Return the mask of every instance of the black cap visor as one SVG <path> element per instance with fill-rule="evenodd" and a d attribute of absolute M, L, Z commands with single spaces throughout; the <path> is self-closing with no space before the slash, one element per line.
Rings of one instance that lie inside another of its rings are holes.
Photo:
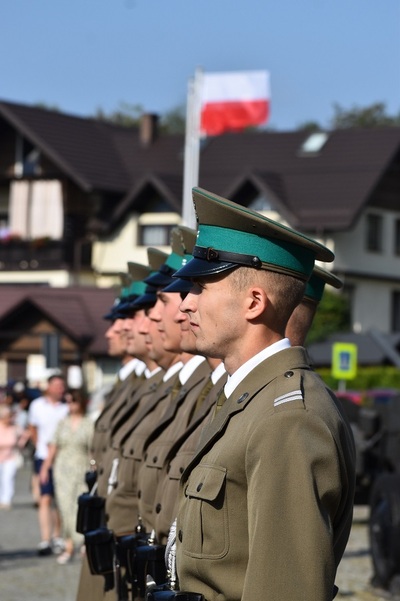
<path fill-rule="evenodd" d="M 155 291 L 150 291 L 152 292 L 146 292 L 138 297 L 134 302 L 132 305 L 133 309 L 136 310 L 145 309 L 154 306 L 157 300 L 157 296 Z"/>
<path fill-rule="evenodd" d="M 164 288 L 163 287 L 163 292 L 169 292 L 186 293 L 190 292 L 191 288 L 192 288 L 192 284 L 191 280 L 189 280 L 178 278 L 176 278 L 172 281 L 173 282 Z"/>
<path fill-rule="evenodd" d="M 173 274 L 172 278 L 191 279 L 201 277 L 216 275 L 238 267 L 238 264 L 230 262 L 208 260 L 193 258 L 185 264 L 187 265 L 182 266 L 178 271 Z"/>

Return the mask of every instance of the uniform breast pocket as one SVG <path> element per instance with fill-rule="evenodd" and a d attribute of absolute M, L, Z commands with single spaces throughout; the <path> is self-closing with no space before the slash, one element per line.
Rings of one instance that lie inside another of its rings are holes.
<path fill-rule="evenodd" d="M 228 514 L 228 508 L 226 490 L 226 469 L 219 466 L 203 464 L 193 470 L 185 487 L 185 499 L 181 523 L 182 527 L 182 546 L 185 553 L 193 557 L 201 557 L 211 559 L 223 558 L 227 554 L 229 547 Z"/>

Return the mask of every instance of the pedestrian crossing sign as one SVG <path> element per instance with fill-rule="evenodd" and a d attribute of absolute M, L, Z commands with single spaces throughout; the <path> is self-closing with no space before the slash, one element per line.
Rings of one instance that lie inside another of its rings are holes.
<path fill-rule="evenodd" d="M 340 381 L 345 379 L 350 380 L 355 378 L 357 371 L 357 345 L 352 343 L 334 343 L 332 347 L 332 376 Z"/>

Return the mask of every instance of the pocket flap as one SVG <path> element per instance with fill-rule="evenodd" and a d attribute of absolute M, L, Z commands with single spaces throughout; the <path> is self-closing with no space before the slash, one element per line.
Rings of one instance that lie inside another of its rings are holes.
<path fill-rule="evenodd" d="M 226 477 L 226 468 L 212 465 L 199 465 L 191 473 L 186 489 L 186 495 L 191 497 L 213 502 L 218 496 L 224 485 Z"/>

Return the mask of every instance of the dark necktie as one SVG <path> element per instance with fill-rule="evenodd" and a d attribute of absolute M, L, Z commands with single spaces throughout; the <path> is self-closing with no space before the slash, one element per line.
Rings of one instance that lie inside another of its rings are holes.
<path fill-rule="evenodd" d="M 218 396 L 215 407 L 214 414 L 214 419 L 220 410 L 223 405 L 227 399 L 225 395 L 224 388 L 222 388 Z"/>
<path fill-rule="evenodd" d="M 179 376 L 178 374 L 171 390 L 170 395 L 172 399 L 176 397 L 180 390 L 181 390 L 182 386 Z"/>
<path fill-rule="evenodd" d="M 192 411 L 189 418 L 188 423 L 191 423 L 194 417 L 196 417 L 197 413 L 201 408 L 204 401 L 210 391 L 214 385 L 211 378 L 210 376 L 203 388 L 200 392 L 196 402 L 195 406 Z"/>

